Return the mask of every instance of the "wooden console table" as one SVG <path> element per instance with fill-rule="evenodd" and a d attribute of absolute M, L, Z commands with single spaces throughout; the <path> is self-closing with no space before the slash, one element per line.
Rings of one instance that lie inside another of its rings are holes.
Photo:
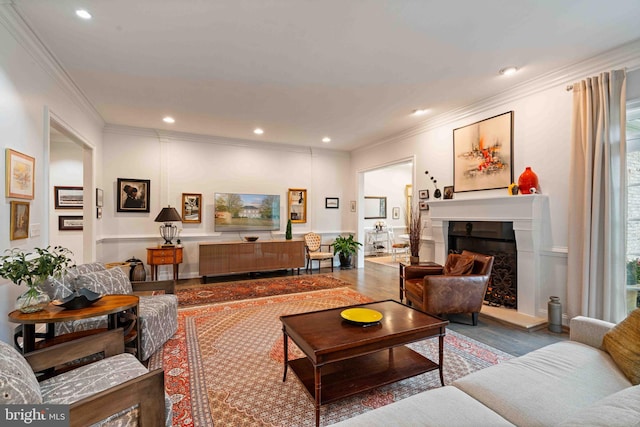
<path fill-rule="evenodd" d="M 159 247 L 155 247 L 147 248 L 147 263 L 151 268 L 151 280 L 153 281 L 157 280 L 157 269 L 158 265 L 173 265 L 173 279 L 178 281 L 179 265 L 183 260 L 183 247 L 169 247 L 165 248 Z"/>
<path fill-rule="evenodd" d="M 199 244 L 199 274 L 202 278 L 202 282 L 206 283 L 206 276 L 257 272 L 284 269 L 297 269 L 299 274 L 300 267 L 305 266 L 305 245 L 303 240 L 273 240 L 269 241 L 243 242 L 223 242 L 203 243 Z"/>

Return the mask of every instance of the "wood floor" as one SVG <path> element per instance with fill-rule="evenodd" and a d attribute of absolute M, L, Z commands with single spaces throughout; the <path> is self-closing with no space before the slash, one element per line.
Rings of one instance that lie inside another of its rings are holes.
<path fill-rule="evenodd" d="M 528 332 L 515 327 L 508 326 L 481 314 L 477 326 L 471 326 L 471 315 L 449 315 L 450 324 L 448 328 L 464 335 L 515 356 L 519 356 L 549 344 L 568 339 L 568 333 L 557 334 L 549 332 L 546 328 L 538 331 Z M 320 274 L 332 274 L 336 277 L 349 283 L 354 290 L 375 300 L 395 299 L 399 301 L 398 278 L 398 269 L 396 268 L 370 262 L 365 262 L 365 268 L 342 270 L 336 267 L 332 273 L 330 267 L 320 269 Z M 212 284 L 220 281 L 233 280 L 238 280 L 243 277 L 237 276 L 207 280 Z M 188 286 L 192 284 L 200 283 L 198 278 L 179 282 L 179 286 Z M 257 277 L 272 277 L 275 273 L 265 273 Z M 312 274 L 319 274 L 316 268 Z M 300 275 L 306 274 L 302 269 Z"/>

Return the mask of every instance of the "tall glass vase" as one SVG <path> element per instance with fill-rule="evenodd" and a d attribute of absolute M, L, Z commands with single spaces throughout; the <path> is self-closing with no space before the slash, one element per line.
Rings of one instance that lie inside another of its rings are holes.
<path fill-rule="evenodd" d="M 17 298 L 15 308 L 24 313 L 31 313 L 43 310 L 43 309 L 50 301 L 48 294 L 41 290 L 39 286 L 35 285 L 28 288 L 28 290 Z"/>

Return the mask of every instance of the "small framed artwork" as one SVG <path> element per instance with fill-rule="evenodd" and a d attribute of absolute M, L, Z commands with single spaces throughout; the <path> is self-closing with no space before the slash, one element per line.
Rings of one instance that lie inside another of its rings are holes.
<path fill-rule="evenodd" d="M 6 153 L 6 197 L 33 200 L 35 192 L 35 158 L 7 148 Z"/>
<path fill-rule="evenodd" d="M 339 198 L 332 198 L 329 197 L 325 198 L 325 208 L 328 209 L 338 209 L 339 207 Z"/>
<path fill-rule="evenodd" d="M 15 201 L 10 201 L 10 240 L 24 239 L 29 237 L 29 222 L 30 206 L 29 202 Z"/>
<path fill-rule="evenodd" d="M 352 212 L 356 212 L 356 201 L 350 201 L 350 211 Z"/>
<path fill-rule="evenodd" d="M 400 215 L 400 208 L 398 207 L 393 207 L 392 210 L 392 219 L 399 219 Z"/>
<path fill-rule="evenodd" d="M 101 219 L 102 217 L 102 207 L 97 207 L 96 210 L 96 217 L 97 219 Z"/>
<path fill-rule="evenodd" d="M 62 231 L 73 230 L 83 230 L 83 216 L 59 216 L 58 229 Z"/>
<path fill-rule="evenodd" d="M 419 193 L 419 199 L 429 199 L 429 190 L 420 190 Z"/>
<path fill-rule="evenodd" d="M 454 185 L 456 192 L 460 192 L 507 188 L 513 181 L 513 110 L 457 129 L 453 129 L 453 149 Z"/>
<path fill-rule="evenodd" d="M 454 193 L 454 187 L 452 186 L 445 186 L 443 190 L 443 199 L 453 199 Z"/>
<path fill-rule="evenodd" d="M 294 223 L 307 223 L 306 209 L 307 210 L 307 189 L 288 189 L 288 194 L 287 198 L 288 202 L 288 213 L 287 218 L 291 220 L 293 224 Z"/>
<path fill-rule="evenodd" d="M 202 194 L 192 193 L 182 193 L 182 223 L 201 223 L 202 213 Z"/>
<path fill-rule="evenodd" d="M 103 197 L 104 199 L 103 191 L 102 189 L 96 188 L 96 207 L 103 207 Z"/>
<path fill-rule="evenodd" d="M 71 186 L 55 186 L 54 189 L 55 209 L 83 209 L 83 187 Z"/>
<path fill-rule="evenodd" d="M 121 178 L 117 178 L 117 212 L 150 212 L 150 180 Z"/>
<path fill-rule="evenodd" d="M 424 201 L 420 201 L 419 204 L 419 209 L 422 210 L 429 210 L 429 207 L 428 202 Z"/>

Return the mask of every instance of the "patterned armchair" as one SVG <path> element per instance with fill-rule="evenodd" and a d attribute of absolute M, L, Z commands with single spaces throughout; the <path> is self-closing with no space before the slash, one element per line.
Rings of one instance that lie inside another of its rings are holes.
<path fill-rule="evenodd" d="M 162 368 L 149 372 L 133 355 L 124 353 L 123 332 L 120 328 L 34 351 L 24 356 L 9 344 L 0 341 L 0 405 L 29 405 L 36 404 L 69 405 L 69 421 L 71 426 L 105 425 L 130 426 L 146 425 L 161 426 L 172 426 L 172 405 L 164 390 L 164 374 Z M 36 376 L 36 372 L 45 372 L 70 361 L 98 354 L 105 355 L 101 360 L 52 376 L 46 375 Z"/>
<path fill-rule="evenodd" d="M 324 260 L 330 260 L 331 264 L 331 270 L 333 273 L 333 266 L 334 254 L 331 249 L 332 245 L 328 244 L 323 245 L 321 242 L 321 235 L 311 232 L 304 235 L 307 262 L 306 263 L 306 271 L 312 273 L 312 261 L 314 260 L 318 261 L 318 268 L 320 271 L 320 263 Z M 322 251 L 323 246 L 329 249 L 326 251 Z"/>
<path fill-rule="evenodd" d="M 101 294 L 130 294 L 137 292 L 163 290 L 165 294 L 151 295 L 139 295 L 138 320 L 138 332 L 140 336 L 140 352 L 139 359 L 145 361 L 163 345 L 177 330 L 177 297 L 173 295 L 175 287 L 175 281 L 141 282 L 130 282 L 128 275 L 120 268 L 105 269 L 104 264 L 98 262 L 71 267 L 61 278 L 49 278 L 44 285 L 44 289 L 49 295 L 51 299 L 62 299 L 71 294 L 75 288 L 80 288 L 84 287 Z M 57 323 L 55 331 L 57 335 L 92 329 L 103 328 L 107 327 L 107 318 L 104 316 L 61 323 Z"/>

